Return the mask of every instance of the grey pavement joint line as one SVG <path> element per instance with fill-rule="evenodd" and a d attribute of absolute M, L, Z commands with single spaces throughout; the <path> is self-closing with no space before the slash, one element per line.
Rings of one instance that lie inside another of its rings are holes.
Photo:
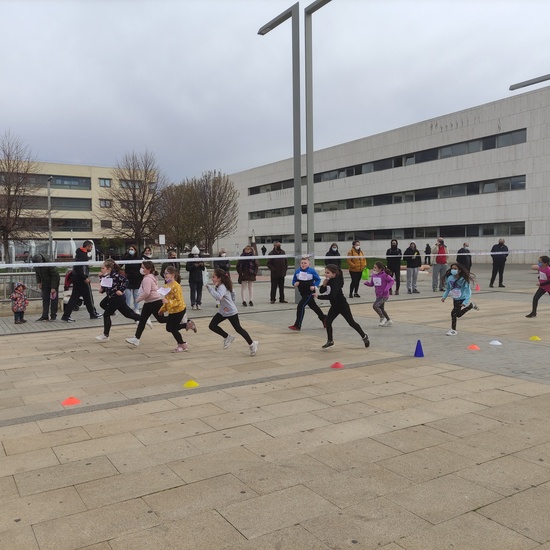
<path fill-rule="evenodd" d="M 2 420 L 0 422 L 0 428 L 9 426 L 86 413 L 129 406 L 190 395 L 219 391 L 226 389 L 253 385 L 294 378 L 327 372 L 327 367 L 321 367 L 317 369 L 288 373 L 210 386 L 200 387 L 172 392 L 164 393 L 95 405 L 83 406 L 76 409 L 68 409 Z M 371 366 L 380 363 L 380 359 L 370 361 L 346 364 L 345 369 L 352 369 Z M 402 361 L 405 356 L 390 358 L 384 358 L 385 363 Z"/>

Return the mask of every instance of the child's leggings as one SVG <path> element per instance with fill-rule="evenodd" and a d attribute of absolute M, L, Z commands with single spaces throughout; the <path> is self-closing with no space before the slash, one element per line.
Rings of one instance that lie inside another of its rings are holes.
<path fill-rule="evenodd" d="M 362 338 L 363 338 L 367 335 L 362 329 L 360 325 L 355 321 L 353 317 L 348 303 L 340 305 L 332 305 L 329 310 L 326 319 L 326 323 L 327 339 L 332 342 L 333 338 L 333 331 L 332 326 L 333 322 L 338 315 L 342 315 L 349 325 L 359 333 Z"/>
<path fill-rule="evenodd" d="M 385 303 L 388 299 L 388 297 L 376 297 L 376 299 L 372 306 L 374 310 L 379 316 L 380 318 L 384 318 L 388 320 L 390 319 L 389 315 L 386 313 L 385 308 Z"/>
<path fill-rule="evenodd" d="M 209 329 L 217 334 L 221 336 L 225 339 L 229 335 L 219 326 L 224 320 L 229 320 L 235 331 L 243 337 L 250 346 L 253 341 L 248 333 L 240 324 L 238 313 L 232 316 L 226 317 L 222 316 L 220 313 L 216 313 L 212 319 L 209 325 Z"/>
<path fill-rule="evenodd" d="M 451 312 L 452 328 L 454 330 L 456 330 L 457 322 L 457 318 L 461 317 L 473 308 L 473 303 L 471 303 L 466 307 L 462 308 L 463 300 L 453 300 L 453 308 Z"/>

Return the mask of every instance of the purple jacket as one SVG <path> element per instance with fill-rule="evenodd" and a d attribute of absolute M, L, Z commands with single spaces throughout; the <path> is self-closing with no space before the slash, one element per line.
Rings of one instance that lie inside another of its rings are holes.
<path fill-rule="evenodd" d="M 377 298 L 382 297 L 389 297 L 389 291 L 394 283 L 394 279 L 384 271 L 377 273 L 372 272 L 370 279 L 364 282 L 365 285 L 375 288 L 375 294 Z"/>

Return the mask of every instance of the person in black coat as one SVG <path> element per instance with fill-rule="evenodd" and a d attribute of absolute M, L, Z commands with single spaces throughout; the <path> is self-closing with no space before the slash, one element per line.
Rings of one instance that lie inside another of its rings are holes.
<path fill-rule="evenodd" d="M 386 252 L 387 267 L 391 272 L 391 274 L 395 281 L 395 294 L 399 296 L 400 282 L 400 274 L 401 262 L 403 255 L 401 250 L 398 246 L 398 242 L 396 239 L 392 239 L 390 244 L 390 248 Z M 390 294 L 392 294 L 392 289 L 390 289 Z"/>
<path fill-rule="evenodd" d="M 57 316 L 58 306 L 58 293 L 60 282 L 60 275 L 57 266 L 53 266 L 34 267 L 38 287 L 41 291 L 42 295 L 42 316 L 36 321 L 42 321 L 55 320 Z M 33 263 L 48 263 L 49 259 L 45 256 L 41 254 L 35 254 L 32 259 Z"/>
<path fill-rule="evenodd" d="M 329 249 L 324 256 L 330 256 L 330 258 L 325 258 L 325 265 L 335 265 L 341 269 L 341 262 L 340 255 L 337 243 L 332 243 Z"/>
<path fill-rule="evenodd" d="M 139 313 L 139 303 L 137 299 L 139 295 L 139 290 L 143 277 L 140 272 L 141 263 L 121 263 L 119 267 L 124 270 L 124 275 L 128 281 L 128 284 L 124 292 L 127 305 L 137 313 Z M 128 245 L 127 253 L 123 256 L 123 260 L 136 260 L 140 259 L 136 245 Z"/>
<path fill-rule="evenodd" d="M 491 252 L 492 259 L 493 265 L 492 273 L 489 286 L 492 288 L 497 274 L 498 272 L 499 280 L 499 287 L 504 288 L 503 281 L 503 275 L 506 261 L 508 254 L 508 248 L 505 244 L 505 241 L 502 237 L 497 244 L 493 245 Z"/>
<path fill-rule="evenodd" d="M 472 263 L 472 257 L 469 248 L 469 243 L 463 243 L 463 247 L 459 249 L 457 253 L 457 257 L 456 261 L 462 265 L 467 268 L 468 272 L 471 271 Z"/>
<path fill-rule="evenodd" d="M 204 284 L 203 277 L 203 273 L 206 268 L 203 260 L 199 261 L 188 261 L 186 264 L 186 269 L 189 273 L 190 298 L 193 310 L 200 310 L 202 307 L 202 289 Z M 200 258 L 200 251 L 198 247 L 194 245 L 188 258 Z"/>

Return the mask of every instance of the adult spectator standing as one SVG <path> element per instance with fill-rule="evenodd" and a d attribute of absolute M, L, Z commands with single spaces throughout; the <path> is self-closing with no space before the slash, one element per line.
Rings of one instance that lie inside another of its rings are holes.
<path fill-rule="evenodd" d="M 193 310 L 202 310 L 202 289 L 204 284 L 203 273 L 206 269 L 204 261 L 200 261 L 188 261 L 186 264 L 186 269 L 189 273 L 189 277 L 190 297 Z M 200 258 L 200 251 L 197 245 L 194 245 L 188 258 Z"/>
<path fill-rule="evenodd" d="M 175 250 L 169 250 L 168 253 L 168 261 L 162 263 L 161 268 L 160 274 L 161 278 L 164 278 L 165 271 L 168 266 L 174 267 L 179 275 L 181 267 L 181 262 L 172 261 L 177 259 L 177 254 Z"/>
<path fill-rule="evenodd" d="M 241 286 L 241 297 L 243 307 L 253 306 L 253 283 L 255 282 L 259 267 L 259 264 L 257 260 L 248 258 L 255 255 L 253 247 L 247 244 L 244 248 L 236 267 L 238 275 L 238 281 Z M 248 293 L 249 303 L 246 302 L 246 293 Z"/>
<path fill-rule="evenodd" d="M 447 271 L 448 255 L 448 250 L 444 242 L 443 238 L 439 237 L 431 251 L 435 257 L 435 261 L 432 265 L 433 270 L 432 273 L 432 288 L 434 292 L 438 290 L 443 291 L 445 290 L 444 285 L 445 283 L 444 278 Z"/>
<path fill-rule="evenodd" d="M 492 273 L 489 285 L 492 289 L 494 284 L 497 273 L 499 278 L 499 287 L 504 288 L 505 286 L 503 283 L 503 275 L 506 261 L 508 254 L 508 248 L 505 244 L 505 239 L 501 238 L 498 242 L 498 244 L 493 245 L 491 251 L 491 255 L 493 264 Z"/>
<path fill-rule="evenodd" d="M 152 250 L 148 245 L 147 247 L 145 247 L 142 253 L 142 260 L 148 261 L 152 260 L 153 255 Z"/>
<path fill-rule="evenodd" d="M 63 315 L 60 319 L 66 322 L 75 322 L 71 315 L 81 296 L 83 300 L 91 319 L 100 319 L 103 315 L 97 312 L 94 305 L 92 291 L 90 284 L 89 269 L 89 265 L 73 265 L 72 291 L 69 301 L 65 307 Z M 83 246 L 77 249 L 74 258 L 76 262 L 87 262 L 92 258 L 93 242 L 89 240 L 83 241 Z"/>
<path fill-rule="evenodd" d="M 213 265 L 214 269 L 218 268 L 223 270 L 227 273 L 229 273 L 230 269 L 230 262 L 226 257 L 226 249 L 224 248 L 220 248 L 218 255 L 221 259 L 213 261 Z"/>
<path fill-rule="evenodd" d="M 469 248 L 469 243 L 465 242 L 462 247 L 457 251 L 457 257 L 456 261 L 468 269 L 468 273 L 471 269 L 472 263 L 472 259 L 471 254 Z"/>
<path fill-rule="evenodd" d="M 119 268 L 124 271 L 124 275 L 128 282 L 126 289 L 124 291 L 125 300 L 129 308 L 133 309 L 135 313 L 139 313 L 139 302 L 137 301 L 139 294 L 139 290 L 143 277 L 140 272 L 141 263 L 120 263 Z M 123 261 L 134 260 L 139 260 L 137 246 L 133 244 L 128 246 L 127 252 L 123 257 Z"/>
<path fill-rule="evenodd" d="M 354 297 L 359 298 L 358 290 L 361 279 L 363 269 L 366 267 L 366 259 L 361 248 L 360 241 L 356 240 L 352 242 L 352 247 L 348 254 L 348 266 L 351 279 L 349 294 L 350 298 Z"/>
<path fill-rule="evenodd" d="M 395 281 L 395 295 L 399 295 L 400 283 L 400 274 L 401 262 L 403 255 L 401 250 L 398 246 L 398 242 L 396 239 L 392 239 L 390 243 L 390 248 L 386 252 L 387 267 L 391 272 L 392 277 Z M 392 294 L 392 289 L 390 288 L 388 293 Z"/>
<path fill-rule="evenodd" d="M 427 242 L 425 249 L 424 254 L 425 252 L 425 259 L 424 263 L 428 265 L 431 265 L 431 254 L 432 250 L 430 245 Z"/>
<path fill-rule="evenodd" d="M 266 256 L 265 255 L 267 251 L 267 249 L 264 244 L 261 248 L 262 255 Z"/>
<path fill-rule="evenodd" d="M 341 259 L 337 243 L 332 243 L 330 248 L 325 255 L 330 257 L 325 258 L 325 266 L 331 264 L 336 266 L 341 269 Z"/>
<path fill-rule="evenodd" d="M 34 268 L 38 287 L 41 291 L 42 297 L 42 316 L 36 321 L 41 321 L 56 320 L 58 309 L 58 293 L 60 281 L 60 275 L 56 266 L 43 266 Z M 41 254 L 35 254 L 32 259 L 33 263 L 48 263 L 49 259 L 45 256 Z"/>
<path fill-rule="evenodd" d="M 403 255 L 403 259 L 406 260 L 407 266 L 407 290 L 408 294 L 415 293 L 419 293 L 417 286 L 417 278 L 422 258 L 419 250 L 417 249 L 415 241 L 411 241 L 410 245 L 405 251 Z"/>
<path fill-rule="evenodd" d="M 270 303 L 274 304 L 276 300 L 276 292 L 279 288 L 279 303 L 288 303 L 285 299 L 284 287 L 286 274 L 288 267 L 288 262 L 286 257 L 282 258 L 275 257 L 287 254 L 281 247 L 281 243 L 278 241 L 273 242 L 273 249 L 268 253 L 267 267 L 270 271 L 271 280 Z"/>

